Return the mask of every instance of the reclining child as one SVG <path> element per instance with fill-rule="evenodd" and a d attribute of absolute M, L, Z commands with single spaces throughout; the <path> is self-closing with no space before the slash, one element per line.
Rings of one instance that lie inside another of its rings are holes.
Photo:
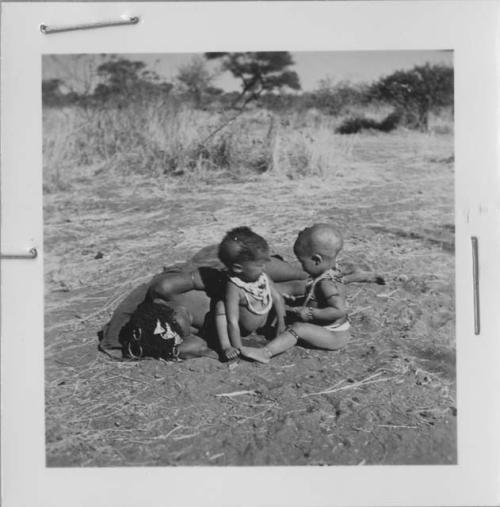
<path fill-rule="evenodd" d="M 227 275 L 220 261 L 215 255 L 218 249 L 218 244 L 201 250 L 187 263 L 166 268 L 149 282 L 140 285 L 129 293 L 115 310 L 110 320 L 99 333 L 99 349 L 114 358 L 136 358 L 149 356 L 170 359 L 174 357 L 184 358 L 215 355 L 213 350 L 220 348 L 217 342 L 213 309 L 216 302 L 224 297 Z M 276 256 L 271 256 L 265 267 L 269 279 L 280 282 L 289 281 L 296 283 L 299 291 L 303 284 L 302 282 L 307 276 L 298 265 L 291 264 Z"/>

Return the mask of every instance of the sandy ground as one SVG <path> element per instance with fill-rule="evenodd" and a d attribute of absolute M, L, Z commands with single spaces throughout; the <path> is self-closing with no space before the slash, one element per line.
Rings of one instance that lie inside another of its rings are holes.
<path fill-rule="evenodd" d="M 440 464 L 456 463 L 453 169 L 453 137 L 402 132 L 388 135 L 364 134 L 355 137 L 344 167 L 323 178 L 288 179 L 276 173 L 235 180 L 223 174 L 193 182 L 78 169 L 68 177 L 68 190 L 45 194 L 46 428 L 47 465 L 54 466 L 187 465 L 305 465 Z M 319 220 L 335 222 L 345 234 L 344 259 L 385 274 L 387 286 L 354 284 L 347 287 L 354 333 L 351 343 L 339 353 L 295 348 L 266 366 L 244 361 L 228 364 L 206 358 L 173 363 L 150 360 L 130 363 L 114 362 L 97 352 L 97 331 L 126 292 L 172 262 L 184 260 L 200 248 L 219 240 L 228 228 L 247 224 L 266 237 L 277 250 L 291 259 L 291 246 L 298 230 Z"/>

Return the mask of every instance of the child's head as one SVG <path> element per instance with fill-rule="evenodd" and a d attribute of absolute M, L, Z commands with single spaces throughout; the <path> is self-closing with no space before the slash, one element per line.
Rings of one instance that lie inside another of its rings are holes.
<path fill-rule="evenodd" d="M 256 281 L 260 276 L 264 270 L 266 263 L 270 260 L 269 251 L 269 246 L 265 239 L 257 234 L 247 227 L 238 227 L 227 232 L 219 246 L 218 253 L 219 258 L 232 274 L 239 277 L 243 280 L 251 282 Z"/>
<path fill-rule="evenodd" d="M 303 230 L 299 233 L 294 246 L 294 252 L 296 256 L 301 263 L 304 271 L 313 276 L 318 276 L 335 265 L 336 258 L 343 245 L 343 239 L 341 233 L 329 224 L 319 223 Z"/>
<path fill-rule="evenodd" d="M 131 316 L 129 322 L 120 330 L 119 339 L 124 357 L 139 359 L 145 357 L 171 359 L 177 356 L 177 345 L 182 341 L 182 337 L 189 335 L 189 329 L 184 322 L 180 324 L 178 316 L 187 314 L 178 312 L 164 302 L 146 300 L 139 305 Z"/>

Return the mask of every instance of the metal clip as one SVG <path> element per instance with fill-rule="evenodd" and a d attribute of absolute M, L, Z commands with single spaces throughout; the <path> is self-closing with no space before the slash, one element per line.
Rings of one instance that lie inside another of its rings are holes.
<path fill-rule="evenodd" d="M 38 254 L 38 252 L 36 248 L 31 248 L 27 253 L 7 254 L 0 254 L 0 258 L 3 259 L 33 259 L 37 258 Z"/>
<path fill-rule="evenodd" d="M 134 25 L 139 23 L 140 19 L 137 15 L 133 17 L 125 18 L 118 20 L 110 20 L 106 21 L 85 23 L 73 25 L 59 26 L 50 26 L 42 23 L 39 27 L 41 32 L 46 35 L 57 33 L 80 30 L 109 27 L 127 25 Z"/>
<path fill-rule="evenodd" d="M 479 271 L 478 248 L 478 238 L 474 236 L 471 237 L 472 247 L 473 275 L 473 290 L 474 312 L 474 331 L 475 335 L 480 335 L 480 310 L 479 287 Z"/>

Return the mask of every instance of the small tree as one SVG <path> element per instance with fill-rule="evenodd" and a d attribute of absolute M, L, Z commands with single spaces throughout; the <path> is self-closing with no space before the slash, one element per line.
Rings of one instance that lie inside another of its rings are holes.
<path fill-rule="evenodd" d="M 112 98 L 119 101 L 126 99 L 141 97 L 159 93 L 167 93 L 173 86 L 167 83 L 161 83 L 158 75 L 153 71 L 146 69 L 146 64 L 141 61 L 133 61 L 123 58 L 111 60 L 101 64 L 97 69 L 97 75 L 101 78 L 102 82 L 97 85 L 94 90 L 94 98 L 100 100 L 106 100 Z"/>
<path fill-rule="evenodd" d="M 105 55 L 78 54 L 72 55 L 43 55 L 43 66 L 52 74 L 56 77 L 62 80 L 64 89 L 69 93 L 83 97 L 89 95 L 95 86 L 97 77 L 97 69 L 99 60 L 104 60 Z"/>
<path fill-rule="evenodd" d="M 369 90 L 369 94 L 372 99 L 383 101 L 393 105 L 404 117 L 408 125 L 424 130 L 428 129 L 429 114 L 434 108 L 445 106 L 452 106 L 454 86 L 453 77 L 453 69 L 445 65 L 434 65 L 426 64 L 422 66 L 416 66 L 412 69 L 407 71 L 398 71 L 377 81 Z"/>
<path fill-rule="evenodd" d="M 227 53 L 222 52 L 218 53 L 205 53 L 205 57 L 210 60 L 219 59 L 223 71 L 229 71 L 233 76 L 241 81 L 242 91 L 233 104 L 233 108 L 240 103 L 242 108 L 252 100 L 257 100 L 261 94 L 284 89 L 301 90 L 298 74 L 290 69 L 294 62 L 289 52 L 261 52 Z"/>
<path fill-rule="evenodd" d="M 211 85 L 215 77 L 207 68 L 206 62 L 201 56 L 195 56 L 191 61 L 184 65 L 180 66 L 176 78 L 180 85 L 194 101 L 195 107 L 200 107 L 204 95 L 210 95 L 215 89 Z"/>
<path fill-rule="evenodd" d="M 42 102 L 44 106 L 52 106 L 61 105 L 62 101 L 61 85 L 63 84 L 62 80 L 54 78 L 56 79 L 42 80 Z"/>
<path fill-rule="evenodd" d="M 132 61 L 122 58 L 106 62 L 100 65 L 97 70 L 98 76 L 104 79 L 104 85 L 108 87 L 111 93 L 124 93 L 134 86 L 140 79 L 140 72 L 144 70 L 145 66 L 145 62 L 136 61 Z"/>
<path fill-rule="evenodd" d="M 317 108 L 333 115 L 338 115 L 345 109 L 349 107 L 361 105 L 365 102 L 366 90 L 367 86 L 363 84 L 354 84 L 348 81 L 335 82 L 331 77 L 327 76 L 319 81 L 317 89 L 314 94 L 314 101 Z"/>

